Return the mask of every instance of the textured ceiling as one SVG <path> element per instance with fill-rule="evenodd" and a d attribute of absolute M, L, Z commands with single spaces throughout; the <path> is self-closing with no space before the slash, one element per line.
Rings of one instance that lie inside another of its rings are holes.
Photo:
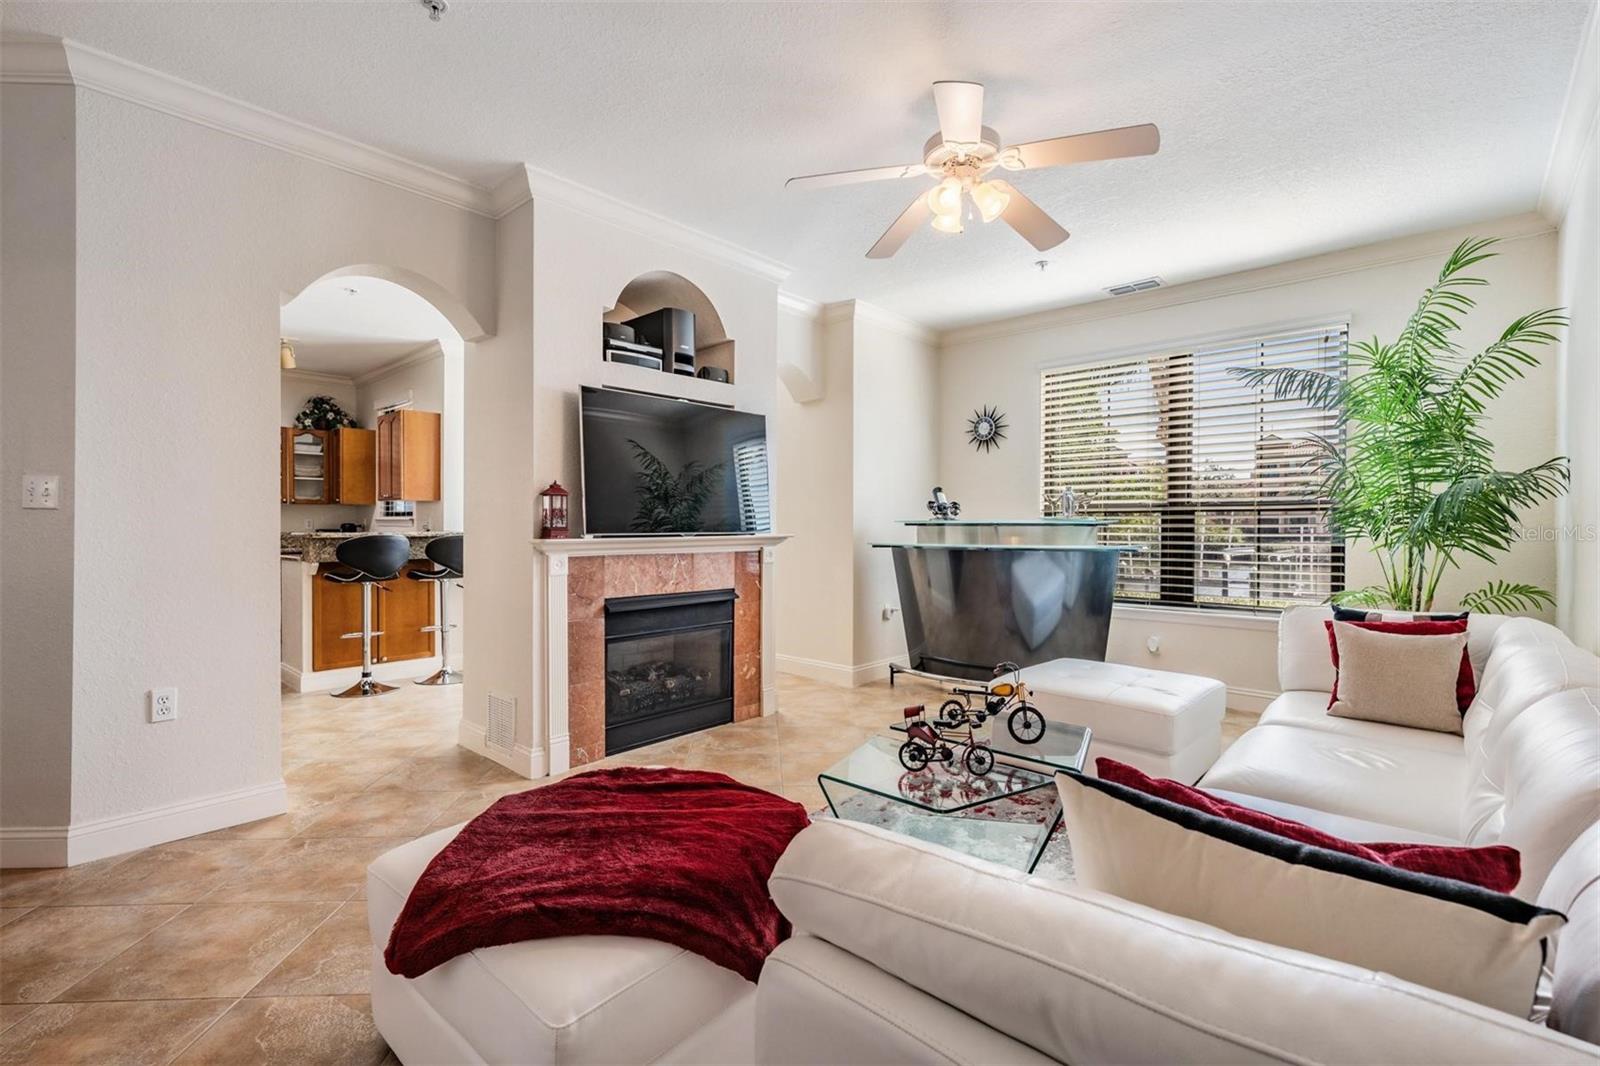
<path fill-rule="evenodd" d="M 350 276 L 314 282 L 281 309 L 281 334 L 294 340 L 298 369 L 357 377 L 404 356 L 430 341 L 459 336 L 442 314 L 422 298 L 402 286 L 377 278 Z"/>
<path fill-rule="evenodd" d="M 1174 283 L 1534 207 L 1590 0 L 1495 2 L 912 4 L 542 4 L 455 0 L 441 24 L 407 0 L 380 2 L 6 3 L 5 28 L 67 37 L 489 186 L 523 160 L 791 265 L 790 291 L 821 301 L 858 298 L 940 327 L 1090 299 L 1106 286 L 1154 274 Z M 1159 155 L 1020 175 L 1015 183 L 1074 233 L 1038 272 L 1038 254 L 1002 225 L 972 226 L 958 238 L 921 231 L 894 260 L 866 261 L 864 252 L 927 179 L 788 194 L 781 185 L 792 174 L 913 161 L 935 124 L 929 84 L 938 78 L 981 80 L 989 89 L 985 119 L 1010 142 L 1149 121 L 1163 130 Z"/>

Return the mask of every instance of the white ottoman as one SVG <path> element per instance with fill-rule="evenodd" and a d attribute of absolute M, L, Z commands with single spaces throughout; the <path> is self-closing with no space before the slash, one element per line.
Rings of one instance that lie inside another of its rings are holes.
<path fill-rule="evenodd" d="M 1221 726 L 1225 712 L 1226 688 L 1221 681 L 1200 676 L 1158 671 L 1112 663 L 1063 658 L 1025 668 L 1021 675 L 1046 718 L 1089 727 L 1093 732 L 1087 768 L 1092 771 L 1094 758 L 1106 756 L 1131 765 L 1148 774 L 1194 783 L 1211 765 L 1220 753 Z"/>
<path fill-rule="evenodd" d="M 463 827 L 459 825 L 415 840 L 383 855 L 368 867 L 368 914 L 373 946 L 371 1005 L 380 1032 L 402 1062 L 410 1066 L 438 1063 L 603 1064 L 649 1063 L 744 1064 L 754 1059 L 754 984 L 692 952 L 657 941 L 632 937 L 582 936 L 537 940 L 482 949 L 455 958 L 412 981 L 389 973 L 381 957 L 390 932 L 411 889 L 429 862 Z"/>

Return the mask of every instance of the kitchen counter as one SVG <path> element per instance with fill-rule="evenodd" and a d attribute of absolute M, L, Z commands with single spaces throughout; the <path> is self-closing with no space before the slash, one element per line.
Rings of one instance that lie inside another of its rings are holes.
<path fill-rule="evenodd" d="M 297 559 L 307 563 L 335 562 L 337 546 L 343 541 L 357 537 L 391 532 L 407 537 L 411 544 L 410 558 L 414 560 L 425 558 L 426 544 L 436 538 L 462 534 L 458 531 L 371 530 L 362 532 L 282 532 L 280 556 L 287 559 Z"/>

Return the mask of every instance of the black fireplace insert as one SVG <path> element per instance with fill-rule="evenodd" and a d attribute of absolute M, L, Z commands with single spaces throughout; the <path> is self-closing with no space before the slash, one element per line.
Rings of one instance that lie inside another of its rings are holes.
<path fill-rule="evenodd" d="M 735 591 L 731 589 L 608 599 L 605 604 L 606 754 L 612 754 L 733 721 L 733 626 Z"/>

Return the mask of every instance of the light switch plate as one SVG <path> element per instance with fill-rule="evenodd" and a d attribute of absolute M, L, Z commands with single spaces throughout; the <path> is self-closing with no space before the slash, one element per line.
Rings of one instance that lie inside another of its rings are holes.
<path fill-rule="evenodd" d="M 57 475 L 25 474 L 24 479 L 24 497 L 22 506 L 26 509 L 58 509 L 59 479 Z"/>

